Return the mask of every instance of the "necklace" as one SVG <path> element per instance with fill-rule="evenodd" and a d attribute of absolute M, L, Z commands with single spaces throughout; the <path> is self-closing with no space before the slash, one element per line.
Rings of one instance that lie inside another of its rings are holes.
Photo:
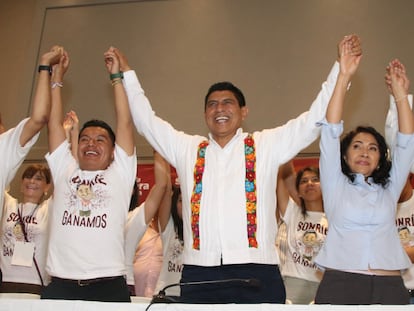
<path fill-rule="evenodd" d="M 247 236 L 249 248 L 257 248 L 258 244 L 256 238 L 257 227 L 256 216 L 256 205 L 257 201 L 256 194 L 256 157 L 254 139 L 250 133 L 244 140 L 245 166 L 245 188 L 246 204 Z M 190 204 L 191 202 L 191 225 L 193 241 L 193 249 L 200 250 L 199 220 L 200 210 L 200 205 L 202 193 L 202 181 L 205 165 L 205 157 L 206 149 L 208 145 L 208 141 L 202 141 L 198 147 L 196 163 L 194 169 L 194 184 Z"/>
<path fill-rule="evenodd" d="M 23 213 L 23 206 L 26 204 L 20 203 L 17 209 L 18 215 L 18 219 L 15 225 L 15 226 L 19 228 L 23 234 L 26 241 L 28 241 L 27 232 L 26 228 L 32 220 L 33 215 L 34 215 L 37 210 L 39 206 L 39 203 L 35 206 L 30 215 L 24 216 Z M 25 224 L 24 220 L 26 217 L 27 221 L 26 220 L 27 225 Z M 20 232 L 18 231 L 17 231 L 15 232 Z"/>

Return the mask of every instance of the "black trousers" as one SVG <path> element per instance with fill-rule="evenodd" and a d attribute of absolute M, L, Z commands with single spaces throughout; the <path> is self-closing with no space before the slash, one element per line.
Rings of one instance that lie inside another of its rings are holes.
<path fill-rule="evenodd" d="M 130 302 L 130 296 L 127 284 L 125 279 L 122 275 L 117 277 L 97 279 L 89 281 L 81 282 L 74 280 L 69 280 L 52 277 L 51 283 L 46 286 L 41 295 L 41 299 L 55 299 L 78 300 L 98 301 L 105 302 Z"/>
<path fill-rule="evenodd" d="M 277 303 L 285 304 L 286 294 L 284 284 L 277 265 L 249 264 L 236 264 L 234 265 L 224 265 L 211 267 L 207 267 L 190 265 L 184 265 L 182 273 L 181 283 L 186 282 L 212 281 L 221 280 L 238 279 L 249 280 L 253 279 L 256 281 L 250 282 L 238 281 L 209 284 L 195 285 L 181 285 L 181 302 L 186 303 Z"/>
<path fill-rule="evenodd" d="M 405 287 L 401 276 L 387 276 L 369 275 L 332 270 L 326 270 L 316 294 L 315 300 L 315 304 L 351 305 L 368 305 L 372 304 L 397 305 L 409 304 L 410 298 L 407 290 Z"/>

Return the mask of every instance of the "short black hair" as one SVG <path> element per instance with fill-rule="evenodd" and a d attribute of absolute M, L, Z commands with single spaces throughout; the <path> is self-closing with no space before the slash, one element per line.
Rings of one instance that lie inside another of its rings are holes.
<path fill-rule="evenodd" d="M 96 119 L 92 119 L 84 123 L 79 133 L 78 139 L 79 139 L 82 133 L 86 128 L 91 127 L 100 127 L 106 130 L 112 142 L 112 145 L 116 145 L 115 144 L 116 137 L 114 132 L 110 126 L 104 121 Z"/>
<path fill-rule="evenodd" d="M 391 167 L 391 162 L 388 155 L 388 148 L 385 139 L 377 130 L 370 126 L 358 126 L 353 130 L 348 133 L 342 138 L 340 147 L 341 151 L 341 164 L 342 172 L 353 182 L 355 178 L 355 174 L 351 170 L 345 160 L 346 155 L 349 147 L 353 139 L 357 134 L 362 133 L 367 133 L 372 135 L 375 139 L 378 144 L 380 156 L 378 166 L 373 172 L 371 176 L 369 176 L 373 178 L 374 183 L 381 185 L 384 189 L 386 187 L 389 181 L 389 174 Z"/>
<path fill-rule="evenodd" d="M 238 102 L 240 107 L 242 107 L 246 106 L 246 103 L 245 98 L 241 90 L 233 84 L 231 82 L 225 81 L 223 82 L 218 82 L 210 86 L 204 100 L 205 105 L 205 109 L 206 109 L 208 98 L 210 94 L 216 91 L 229 91 L 233 93 L 236 98 Z"/>

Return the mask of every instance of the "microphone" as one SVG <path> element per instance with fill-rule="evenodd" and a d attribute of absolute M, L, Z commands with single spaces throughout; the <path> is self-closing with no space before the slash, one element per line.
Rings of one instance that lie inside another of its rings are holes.
<path fill-rule="evenodd" d="M 214 284 L 238 283 L 239 283 L 245 286 L 252 287 L 256 287 L 256 288 L 261 286 L 260 280 L 253 278 L 248 279 L 236 278 L 231 279 L 211 280 L 199 281 L 183 282 L 170 284 L 161 289 L 158 294 L 153 296 L 150 304 L 157 303 L 177 303 L 179 302 L 175 297 L 167 296 L 165 292 L 168 288 L 179 286 L 186 286 Z"/>

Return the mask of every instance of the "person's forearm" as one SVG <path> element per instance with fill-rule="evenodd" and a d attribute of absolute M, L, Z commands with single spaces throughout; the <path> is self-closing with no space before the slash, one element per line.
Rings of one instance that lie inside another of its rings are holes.
<path fill-rule="evenodd" d="M 408 97 L 407 95 L 401 98 L 397 99 L 396 98 L 396 103 L 398 114 L 399 133 L 400 132 L 405 134 L 409 134 L 414 133 L 414 121 L 413 114 L 408 101 Z"/>
<path fill-rule="evenodd" d="M 28 121 L 25 126 L 20 138 L 20 143 L 22 147 L 37 133 L 47 124 L 49 118 L 50 110 L 50 80 L 49 71 L 41 70 L 38 74 L 38 79 L 37 83 L 31 111 L 30 117 Z"/>
<path fill-rule="evenodd" d="M 328 106 L 326 115 L 326 119 L 328 123 L 338 123 L 342 120 L 343 108 L 346 94 L 348 85 L 350 81 L 350 77 L 344 75 L 340 73 L 338 76 L 337 82 L 333 93 Z"/>
<path fill-rule="evenodd" d="M 113 84 L 115 101 L 116 121 L 116 127 L 117 143 L 128 155 L 132 155 L 134 151 L 134 136 L 133 138 L 134 128 L 133 123 L 128 104 L 128 99 L 124 88 L 121 82 L 114 85 Z"/>

